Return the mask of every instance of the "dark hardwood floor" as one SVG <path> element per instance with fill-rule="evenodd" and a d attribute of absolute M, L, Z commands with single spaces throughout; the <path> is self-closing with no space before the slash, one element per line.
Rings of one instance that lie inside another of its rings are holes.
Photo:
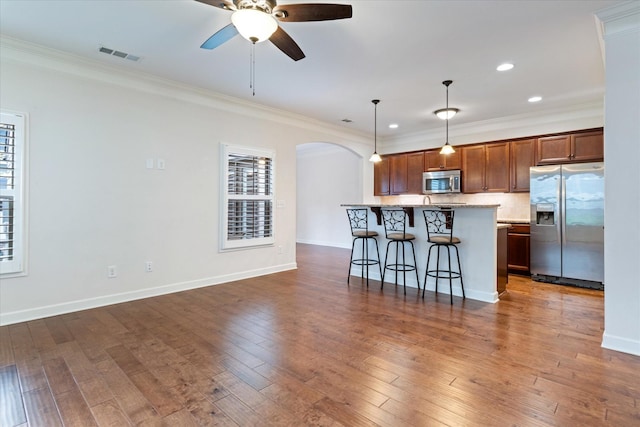
<path fill-rule="evenodd" d="M 541 284 L 511 275 L 507 293 L 497 305 L 456 298 L 451 306 L 448 295 L 427 294 L 424 301 L 412 287 L 404 297 L 402 288 L 371 282 L 369 289 L 355 276 L 347 287 L 348 250 L 298 244 L 299 270 L 0 327 L 0 426 L 123 426 L 127 425 L 354 426 L 600 426 L 640 426 L 640 357 L 602 349 L 603 295 L 597 291 Z"/>

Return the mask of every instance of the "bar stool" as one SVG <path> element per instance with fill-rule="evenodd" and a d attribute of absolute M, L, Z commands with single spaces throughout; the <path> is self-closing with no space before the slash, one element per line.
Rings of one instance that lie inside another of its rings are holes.
<path fill-rule="evenodd" d="M 428 276 L 436 278 L 435 289 L 437 294 L 438 278 L 449 279 L 451 304 L 453 304 L 452 279 L 460 279 L 463 300 L 465 297 L 462 274 L 459 254 L 457 244 L 462 243 L 459 238 L 453 236 L 454 215 L 454 211 L 449 209 L 433 210 L 425 209 L 423 212 L 427 229 L 428 243 L 432 243 L 428 251 L 428 255 L 425 278 L 425 284 L 422 297 L 424 298 L 427 280 Z M 440 248 L 446 248 L 448 259 L 448 269 L 440 269 Z M 455 248 L 458 266 L 458 271 L 453 271 L 451 265 L 451 247 Z M 431 253 L 435 246 L 437 252 L 435 269 L 429 269 Z"/>
<path fill-rule="evenodd" d="M 418 289 L 420 289 L 415 252 L 413 241 L 415 239 L 415 235 L 406 232 L 406 223 L 407 219 L 405 210 L 400 209 L 382 209 L 381 212 L 384 224 L 386 238 L 390 240 L 387 244 L 385 259 L 385 264 L 383 270 L 381 289 L 384 284 L 384 278 L 387 269 L 395 271 L 395 283 L 397 287 L 398 281 L 398 271 L 403 271 L 403 279 L 404 293 L 406 296 L 406 272 L 415 270 Z M 414 261 L 413 265 L 406 263 L 405 252 L 405 246 L 407 243 L 411 246 Z M 389 258 L 389 251 L 391 243 L 395 245 L 395 263 L 388 264 Z M 402 248 L 402 261 L 399 263 L 399 251 L 400 245 Z"/>
<path fill-rule="evenodd" d="M 351 265 L 366 266 L 366 285 L 369 286 L 369 266 L 378 264 L 380 272 L 380 276 L 382 276 L 377 238 L 378 233 L 368 229 L 368 210 L 365 208 L 350 208 L 346 209 L 351 229 L 352 239 L 352 244 L 350 261 L 347 284 L 349 284 L 351 273 Z M 355 246 L 357 240 L 362 240 L 362 258 L 353 259 Z M 376 249 L 377 259 L 369 258 L 369 243 L 370 239 L 374 241 Z M 361 277 L 364 277 L 364 272 L 365 268 L 361 269 Z"/>

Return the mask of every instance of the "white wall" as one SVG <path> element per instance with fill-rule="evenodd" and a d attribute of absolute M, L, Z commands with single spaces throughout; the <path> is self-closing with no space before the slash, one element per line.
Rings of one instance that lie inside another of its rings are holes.
<path fill-rule="evenodd" d="M 342 147 L 332 144 L 306 144 L 298 146 L 297 163 L 297 242 L 347 248 L 351 248 L 351 233 L 348 223 L 345 208 L 339 205 L 346 203 L 362 203 L 362 196 L 363 158 L 357 154 Z"/>
<path fill-rule="evenodd" d="M 5 324 L 137 298 L 295 268 L 296 212 L 296 145 L 312 141 L 337 141 L 362 155 L 369 152 L 369 140 L 320 123 L 219 97 L 150 77 L 126 74 L 58 53 L 48 53 L 30 45 L 3 41 L 0 76 L 1 108 L 28 113 L 29 188 L 28 193 L 28 275 L 12 278 L 3 277 L 0 287 L 0 323 Z M 276 197 L 285 206 L 276 210 L 276 247 L 219 253 L 219 142 L 268 148 L 276 150 Z M 166 170 L 146 169 L 146 159 L 165 159 Z M 118 278 L 107 279 L 108 265 L 117 265 Z M 154 272 L 144 273 L 144 262 L 153 261 Z"/>
<path fill-rule="evenodd" d="M 640 2 L 632 2 L 597 13 L 599 17 L 605 24 L 606 80 L 605 111 L 605 315 L 605 330 L 602 346 L 612 349 L 640 355 L 640 170 L 638 166 L 640 156 Z"/>

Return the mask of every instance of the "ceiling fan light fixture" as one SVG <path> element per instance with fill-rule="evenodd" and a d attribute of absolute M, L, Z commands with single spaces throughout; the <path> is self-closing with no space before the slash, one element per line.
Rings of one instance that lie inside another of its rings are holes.
<path fill-rule="evenodd" d="M 443 108 L 445 109 L 441 109 L 434 111 L 435 115 L 442 120 L 447 120 L 453 118 L 460 110 L 456 108 Z"/>
<path fill-rule="evenodd" d="M 269 39 L 273 33 L 277 30 L 278 25 L 275 19 L 272 15 L 256 9 L 241 9 L 234 12 L 231 17 L 232 22 L 242 37 L 254 43 L 262 42 Z"/>

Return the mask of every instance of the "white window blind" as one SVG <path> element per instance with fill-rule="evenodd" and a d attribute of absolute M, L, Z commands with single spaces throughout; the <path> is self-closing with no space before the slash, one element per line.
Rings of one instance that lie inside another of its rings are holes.
<path fill-rule="evenodd" d="M 24 216 L 23 207 L 23 159 L 25 140 L 25 123 L 24 116 L 2 112 L 0 116 L 0 274 L 7 274 L 20 273 L 23 269 L 24 262 L 23 221 Z"/>
<path fill-rule="evenodd" d="M 222 149 L 223 166 L 222 171 L 223 191 L 222 214 L 222 239 L 221 246 L 222 250 L 262 245 L 274 244 L 274 212 L 273 208 L 274 200 L 274 153 L 270 151 L 241 147 L 231 146 L 223 144 Z"/>

